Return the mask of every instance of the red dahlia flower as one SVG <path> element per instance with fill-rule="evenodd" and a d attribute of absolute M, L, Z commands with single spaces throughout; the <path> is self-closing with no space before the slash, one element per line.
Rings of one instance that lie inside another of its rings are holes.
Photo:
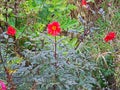
<path fill-rule="evenodd" d="M 47 29 L 48 33 L 49 34 L 53 36 L 58 36 L 56 35 L 60 34 L 61 28 L 60 29 L 60 24 L 57 22 L 53 22 L 49 24 L 48 25 Z"/>
<path fill-rule="evenodd" d="M 4 82 L 0 80 L 0 90 L 7 90 L 7 88 Z"/>
<path fill-rule="evenodd" d="M 114 39 L 116 36 L 115 32 L 110 32 L 105 36 L 104 40 L 105 42 L 109 42 L 109 41 Z"/>
<path fill-rule="evenodd" d="M 8 26 L 7 32 L 6 32 L 8 35 L 15 36 L 16 32 L 16 31 L 12 26 Z"/>
<path fill-rule="evenodd" d="M 87 4 L 86 0 L 82 0 L 81 4 L 82 6 L 86 6 Z"/>

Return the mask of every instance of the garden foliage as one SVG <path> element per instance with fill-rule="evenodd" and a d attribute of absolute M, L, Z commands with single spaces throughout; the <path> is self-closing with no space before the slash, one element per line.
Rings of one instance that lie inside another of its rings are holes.
<path fill-rule="evenodd" d="M 120 21 L 120 14 L 119 7 L 120 1 L 118 0 L 71 0 L 3 0 L 0 4 L 0 89 L 5 90 L 22 90 L 120 90 L 120 81 L 119 77 L 120 73 L 120 35 L 120 27 L 119 29 Z"/>

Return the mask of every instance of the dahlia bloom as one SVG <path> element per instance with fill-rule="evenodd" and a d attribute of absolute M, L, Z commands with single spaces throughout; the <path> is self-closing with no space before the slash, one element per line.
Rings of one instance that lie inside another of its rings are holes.
<path fill-rule="evenodd" d="M 82 0 L 81 3 L 82 6 L 86 6 L 87 4 L 86 0 Z"/>
<path fill-rule="evenodd" d="M 51 36 L 56 36 L 60 34 L 61 30 L 60 25 L 59 23 L 54 21 L 55 22 L 53 22 L 49 24 L 48 24 L 47 28 L 48 34 L 53 35 Z"/>
<path fill-rule="evenodd" d="M 7 90 L 7 88 L 4 82 L 0 80 L 0 90 Z"/>
<path fill-rule="evenodd" d="M 110 32 L 105 36 L 104 41 L 107 42 L 108 42 L 112 40 L 116 37 L 116 33 L 114 32 Z"/>
<path fill-rule="evenodd" d="M 16 31 L 12 26 L 8 26 L 7 32 L 6 32 L 8 35 L 15 36 L 16 32 Z"/>

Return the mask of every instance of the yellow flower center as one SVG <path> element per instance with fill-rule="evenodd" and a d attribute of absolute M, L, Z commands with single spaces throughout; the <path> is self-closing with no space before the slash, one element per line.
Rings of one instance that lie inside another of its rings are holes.
<path fill-rule="evenodd" d="M 56 30 L 57 27 L 56 26 L 52 26 L 52 30 Z"/>

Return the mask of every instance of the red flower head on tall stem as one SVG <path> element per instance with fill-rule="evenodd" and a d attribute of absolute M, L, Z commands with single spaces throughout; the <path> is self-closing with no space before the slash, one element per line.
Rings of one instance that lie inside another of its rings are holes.
<path fill-rule="evenodd" d="M 60 25 L 58 22 L 55 21 L 53 22 L 49 24 L 48 24 L 47 28 L 48 34 L 53 35 L 51 36 L 56 36 L 60 34 L 61 30 Z"/>
<path fill-rule="evenodd" d="M 87 4 L 86 0 L 82 0 L 81 3 L 82 6 L 86 6 Z"/>
<path fill-rule="evenodd" d="M 4 82 L 0 80 L 0 90 L 7 90 L 7 88 Z"/>
<path fill-rule="evenodd" d="M 6 32 L 8 35 L 15 36 L 16 32 L 16 31 L 12 26 L 8 26 L 7 32 Z"/>
<path fill-rule="evenodd" d="M 104 41 L 107 42 L 108 42 L 114 39 L 115 37 L 116 39 L 116 33 L 114 32 L 110 32 L 105 36 Z"/>

